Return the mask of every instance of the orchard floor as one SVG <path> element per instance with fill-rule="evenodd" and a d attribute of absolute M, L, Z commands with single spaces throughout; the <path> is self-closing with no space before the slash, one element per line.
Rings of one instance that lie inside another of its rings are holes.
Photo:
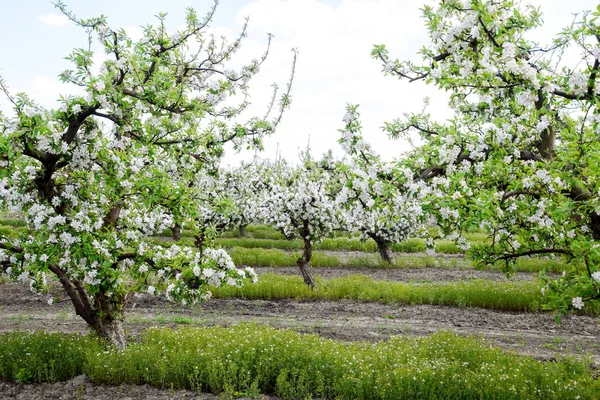
<path fill-rule="evenodd" d="M 125 329 L 132 340 L 145 329 L 152 326 L 176 326 L 181 324 L 203 326 L 219 324 L 227 325 L 239 322 L 257 322 L 304 332 L 316 333 L 325 337 L 351 341 L 361 340 L 376 341 L 384 340 L 393 335 L 423 336 L 442 330 L 452 330 L 461 335 L 475 335 L 483 337 L 491 343 L 521 354 L 549 361 L 565 355 L 574 356 L 589 356 L 596 368 L 600 368 L 600 318 L 578 315 L 563 316 L 559 325 L 555 324 L 554 315 L 547 313 L 525 313 L 496 311 L 479 308 L 464 308 L 428 305 L 411 306 L 394 304 L 366 303 L 348 300 L 336 301 L 301 301 L 291 300 L 269 301 L 234 299 L 214 299 L 200 306 L 184 307 L 143 294 L 129 305 L 126 314 Z M 51 305 L 47 304 L 47 296 L 41 297 L 31 293 L 26 287 L 15 283 L 0 283 L 0 331 L 23 330 L 42 330 L 60 332 L 88 332 L 86 325 L 78 316 L 57 285 L 51 296 L 65 299 Z M 212 395 L 179 390 L 157 389 L 146 385 L 136 386 L 125 385 L 114 387 L 93 384 L 83 376 L 62 383 L 33 385 L 22 385 L 0 382 L 0 400 L 7 399 L 83 399 L 98 400 L 121 399 L 139 400 L 146 399 L 218 399 Z M 432 268 L 407 269 L 329 268 L 314 268 L 313 273 L 328 279 L 358 273 L 367 275 L 374 279 L 405 282 L 431 282 L 482 279 L 501 281 L 506 279 L 502 273 L 495 271 L 481 271 L 465 268 L 446 269 Z M 258 273 L 298 274 L 297 268 L 257 268 Z M 510 279 L 525 280 L 535 279 L 536 274 L 520 273 Z M 277 398 L 265 396 L 268 400 Z"/>
<path fill-rule="evenodd" d="M 118 400 L 218 400 L 224 398 L 210 394 L 199 393 L 183 390 L 157 389 L 148 385 L 129 385 L 113 386 L 93 384 L 83 375 L 66 382 L 55 383 L 51 384 L 21 385 L 10 383 L 0 382 L 0 400 Z M 280 399 L 273 396 L 259 396 L 258 400 L 275 400 Z M 239 400 L 249 400 L 249 397 L 235 397 Z"/>
<path fill-rule="evenodd" d="M 352 341 L 357 340 L 380 341 L 395 335 L 423 336 L 441 330 L 452 330 L 461 335 L 477 335 L 488 339 L 492 344 L 543 360 L 550 360 L 563 355 L 590 355 L 595 365 L 600 366 L 600 321 L 598 317 L 579 315 L 566 315 L 557 326 L 552 313 L 507 312 L 475 308 L 465 308 L 429 305 L 412 306 L 395 304 L 367 303 L 349 300 L 333 301 L 307 301 L 287 300 L 271 301 L 232 299 L 212 299 L 204 305 L 184 307 L 143 294 L 128 306 L 125 327 L 128 334 L 134 336 L 150 326 L 173 326 L 180 324 L 201 326 L 219 324 L 226 325 L 238 322 L 255 322 L 317 334 L 327 337 Z M 68 298 L 48 306 L 46 296 L 39 297 L 20 284 L 4 283 L 0 285 L 0 331 L 41 329 L 62 332 L 87 332 L 86 324 L 76 316 Z M 314 274 L 326 277 L 337 277 L 351 272 L 367 274 L 375 279 L 402 281 L 429 281 L 470 279 L 475 278 L 501 280 L 505 279 L 501 272 L 469 270 L 443 270 L 428 268 L 409 270 L 359 270 L 314 268 Z M 259 273 L 272 272 L 288 274 L 297 273 L 295 268 L 258 268 Z M 519 274 L 516 279 L 531 279 L 534 274 Z M 55 296 L 60 296 L 60 289 L 56 288 Z"/>

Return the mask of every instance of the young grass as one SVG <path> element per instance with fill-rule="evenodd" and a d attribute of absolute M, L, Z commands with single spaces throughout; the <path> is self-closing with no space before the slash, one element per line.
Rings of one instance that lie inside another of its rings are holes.
<path fill-rule="evenodd" d="M 302 249 L 303 243 L 299 240 L 267 239 L 245 238 L 224 238 L 222 237 L 215 240 L 216 245 L 227 248 L 232 247 L 274 249 L 297 250 Z M 314 250 L 345 251 L 357 251 L 374 253 L 378 251 L 376 244 L 372 239 L 362 241 L 357 238 L 339 237 L 333 238 L 325 238 L 314 246 Z M 421 253 L 427 251 L 424 239 L 412 238 L 406 241 L 391 245 L 392 251 L 402 253 Z M 436 241 L 436 252 L 446 254 L 461 254 L 465 252 L 460 249 L 451 241 Z"/>
<path fill-rule="evenodd" d="M 440 257 L 425 255 L 415 255 L 409 254 L 396 256 L 393 264 L 386 263 L 375 253 L 365 253 L 360 255 L 330 254 L 314 251 L 311 265 L 316 268 L 322 267 L 394 268 L 462 268 L 466 269 L 474 267 L 469 260 L 458 258 Z M 300 251 L 287 251 L 276 248 L 230 247 L 224 246 L 236 265 L 240 266 L 263 267 L 287 267 L 296 265 L 296 261 L 300 256 Z M 522 258 L 517 260 L 515 268 L 516 272 L 539 272 L 543 270 L 552 273 L 560 273 L 569 267 L 567 263 L 560 258 L 539 258 Z M 171 242 L 167 242 L 156 239 L 148 239 L 150 243 L 168 247 L 174 244 Z M 190 239 L 183 239 L 178 245 L 190 246 L 194 245 Z M 492 270 L 501 270 L 502 264 L 486 267 Z"/>
<path fill-rule="evenodd" d="M 24 219 L 14 218 L 9 218 L 1 217 L 0 215 L 0 225 L 6 226 L 19 227 L 25 227 L 26 225 L 25 221 Z"/>
<path fill-rule="evenodd" d="M 274 394 L 284 399 L 322 398 L 327 399 L 474 399 L 484 398 L 505 399 L 595 399 L 600 391 L 600 382 L 594 378 L 588 362 L 566 359 L 546 363 L 492 347 L 482 339 L 464 338 L 448 332 L 440 332 L 428 337 L 397 337 L 380 343 L 346 342 L 251 324 L 237 326 L 201 328 L 181 327 L 177 329 L 160 328 L 147 330 L 141 338 L 124 350 L 105 348 L 95 339 L 73 335 L 37 333 L 0 333 L 0 379 L 23 382 L 35 382 L 65 380 L 84 372 L 95 384 L 148 384 L 159 387 L 184 388 L 229 396 L 239 393 L 256 396 L 260 393 Z"/>
<path fill-rule="evenodd" d="M 543 299 L 540 289 L 540 283 L 536 281 L 518 281 L 498 282 L 486 280 L 476 280 L 452 282 L 417 283 L 406 283 L 386 281 L 377 281 L 363 275 L 349 275 L 344 277 L 328 279 L 317 278 L 317 290 L 312 290 L 304 284 L 300 276 L 285 276 L 274 274 L 263 274 L 257 284 L 248 284 L 241 288 L 227 286 L 213 289 L 213 296 L 219 298 L 272 299 L 319 299 L 332 300 L 349 299 L 370 302 L 397 303 L 414 305 L 419 304 L 428 304 L 467 307 L 474 307 L 510 311 L 539 311 Z M 598 309 L 589 306 L 583 310 L 589 314 L 598 315 Z"/>
<path fill-rule="evenodd" d="M 22 227 L 18 227 L 10 225 L 0 225 L 0 236 L 6 236 L 10 237 L 17 233 L 20 230 L 26 229 Z"/>
<path fill-rule="evenodd" d="M 103 351 L 103 347 L 98 341 L 86 336 L 71 335 L 40 332 L 32 333 L 24 332 L 0 333 L 0 380 L 9 380 L 24 383 L 57 382 L 67 380 L 84 372 L 86 353 Z"/>

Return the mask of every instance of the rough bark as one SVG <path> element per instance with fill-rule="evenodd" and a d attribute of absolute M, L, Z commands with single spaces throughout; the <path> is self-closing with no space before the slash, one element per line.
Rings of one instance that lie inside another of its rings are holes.
<path fill-rule="evenodd" d="M 108 297 L 102 290 L 94 296 L 92 314 L 93 316 L 92 327 L 97 334 L 108 341 L 114 346 L 119 348 L 123 348 L 127 347 L 126 339 L 122 324 L 122 306 L 123 302 L 121 298 L 117 297 Z"/>
<path fill-rule="evenodd" d="M 203 254 L 204 246 L 205 248 L 206 236 L 204 230 L 200 230 L 199 233 L 194 236 L 195 241 L 194 242 L 194 243 L 200 254 L 201 255 Z"/>
<path fill-rule="evenodd" d="M 393 263 L 393 257 L 392 252 L 390 247 L 390 243 L 384 240 L 378 236 L 373 234 L 368 235 L 374 240 L 378 248 L 379 252 L 380 255 L 383 260 L 388 263 Z"/>
<path fill-rule="evenodd" d="M 310 237 L 310 232 L 309 228 L 308 221 L 304 221 L 303 225 L 303 229 L 300 231 L 302 235 L 304 244 L 303 249 L 302 256 L 297 260 L 297 264 L 299 268 L 302 275 L 304 281 L 309 287 L 313 289 L 317 287 L 317 286 L 310 272 L 310 263 L 312 255 L 312 243 Z"/>
<path fill-rule="evenodd" d="M 101 337 L 105 339 L 115 347 L 125 348 L 127 344 L 120 317 L 122 314 L 122 299 L 118 297 L 108 297 L 101 291 L 97 293 L 92 302 L 81 282 L 77 280 L 72 280 L 66 275 L 62 269 L 55 265 L 50 265 L 49 269 L 58 276 L 59 280 L 73 304 L 78 315 Z"/>
<path fill-rule="evenodd" d="M 113 346 L 119 348 L 127 348 L 127 343 L 121 319 L 116 319 L 104 320 L 99 318 L 95 326 L 93 326 L 94 331 L 101 337 L 109 342 Z"/>
<path fill-rule="evenodd" d="M 540 134 L 539 151 L 541 156 L 544 160 L 551 161 L 554 156 L 555 132 L 553 126 L 549 126 Z M 541 88 L 538 92 L 538 98 L 535 104 L 536 110 L 541 110 L 545 103 L 547 98 Z"/>
<path fill-rule="evenodd" d="M 249 225 L 247 224 L 243 224 L 243 223 L 239 225 L 239 235 L 242 239 L 243 238 L 247 236 L 247 232 L 246 227 Z"/>
<path fill-rule="evenodd" d="M 105 229 L 108 229 L 112 227 L 115 227 L 120 216 L 120 212 L 123 206 L 123 202 L 117 202 L 116 205 L 115 203 L 104 218 L 104 225 L 103 225 Z"/>
<path fill-rule="evenodd" d="M 180 241 L 181 239 L 181 225 L 177 223 L 175 223 L 175 225 L 171 228 L 172 232 L 172 237 L 174 241 Z"/>

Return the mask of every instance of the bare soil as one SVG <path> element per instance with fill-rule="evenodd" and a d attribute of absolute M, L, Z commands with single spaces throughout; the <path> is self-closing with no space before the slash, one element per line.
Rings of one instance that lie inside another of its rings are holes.
<path fill-rule="evenodd" d="M 211 394 L 191 392 L 186 390 L 168 389 L 160 389 L 147 385 L 127 385 L 113 386 L 92 384 L 84 374 L 65 382 L 40 384 L 32 385 L 20 385 L 12 383 L 0 382 L 0 400 L 79 400 L 83 399 L 92 400 L 215 400 L 223 398 Z M 261 396 L 257 399 L 274 400 L 279 398 L 272 396 Z M 249 397 L 235 397 L 241 400 L 249 400 Z"/>

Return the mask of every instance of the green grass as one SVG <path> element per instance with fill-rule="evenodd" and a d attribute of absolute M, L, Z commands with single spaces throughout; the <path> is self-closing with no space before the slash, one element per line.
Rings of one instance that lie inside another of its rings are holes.
<path fill-rule="evenodd" d="M 25 383 L 54 382 L 67 380 L 84 372 L 85 361 L 87 352 L 99 352 L 104 350 L 99 342 L 90 337 L 40 332 L 32 333 L 22 332 L 0 333 L 0 379 Z"/>
<path fill-rule="evenodd" d="M 22 230 L 26 228 L 16 226 L 8 225 L 0 225 L 0 236 L 6 236 L 10 237 L 14 234 L 20 230 Z"/>
<path fill-rule="evenodd" d="M 300 276 L 283 276 L 275 274 L 263 274 L 257 284 L 248 284 L 241 288 L 229 287 L 213 288 L 213 296 L 219 298 L 238 298 L 271 300 L 278 299 L 294 299 L 298 300 L 313 299 L 335 300 L 348 299 L 369 302 L 396 303 L 412 305 L 427 304 L 466 307 L 480 307 L 490 309 L 509 311 L 526 311 L 533 312 L 540 311 L 540 306 L 544 302 L 538 281 L 515 281 L 499 282 L 487 280 L 475 280 L 451 282 L 417 283 L 406 283 L 374 280 L 365 275 L 349 275 L 344 277 L 328 279 L 316 277 L 317 289 L 313 290 L 304 284 Z M 598 307 L 585 306 L 583 312 L 598 316 Z"/>
<path fill-rule="evenodd" d="M 316 397 L 326 399 L 554 399 L 595 399 L 600 390 L 600 384 L 593 376 L 588 362 L 566 359 L 551 362 L 541 362 L 493 347 L 481 339 L 459 337 L 453 333 L 440 332 L 425 338 L 397 337 L 380 343 L 346 342 L 250 324 L 227 327 L 198 328 L 184 327 L 175 330 L 162 328 L 148 330 L 125 350 L 105 349 L 93 338 L 66 334 L 22 333 L 0 334 L 0 379 L 33 382 L 65 380 L 84 372 L 95 384 L 147 384 L 164 388 L 184 388 L 233 396 L 246 395 L 254 397 L 260 393 L 274 394 L 284 399 L 303 399 Z"/>
<path fill-rule="evenodd" d="M 263 239 L 247 238 L 219 238 L 215 240 L 215 244 L 219 246 L 228 248 L 233 247 L 256 248 L 261 248 L 268 249 L 272 248 L 290 250 L 301 250 L 303 246 L 302 240 Z M 334 238 L 326 238 L 315 244 L 315 250 L 343 251 L 378 252 L 375 242 L 371 239 L 362 241 L 357 238 L 339 237 Z M 392 252 L 409 253 L 425 252 L 427 251 L 424 239 L 415 238 L 399 243 L 391 245 Z M 436 250 L 438 253 L 453 254 L 465 253 L 460 249 L 451 241 L 436 241 Z"/>
<path fill-rule="evenodd" d="M 465 259 L 428 256 L 405 255 L 395 257 L 393 264 L 386 263 L 377 254 L 366 254 L 358 256 L 344 257 L 328 254 L 317 251 L 313 253 L 311 264 L 314 268 L 326 267 L 363 268 L 459 268 L 468 269 L 473 267 L 470 261 Z M 296 265 L 296 260 L 301 256 L 299 251 L 290 252 L 277 249 L 266 249 L 235 247 L 227 249 L 235 264 L 256 267 L 287 267 Z M 560 259 L 524 258 L 517 260 L 515 270 L 522 272 L 539 272 L 545 269 L 548 272 L 560 273 L 568 267 L 566 263 Z M 501 264 L 488 267 L 493 270 L 500 270 Z"/>
<path fill-rule="evenodd" d="M 263 225 L 255 224 L 251 224 L 246 227 L 247 236 L 250 238 L 262 239 L 277 240 L 285 240 L 284 235 L 279 231 L 271 227 Z M 239 232 L 238 228 L 233 230 L 227 231 L 222 233 L 221 237 L 226 238 L 239 238 Z"/>
<path fill-rule="evenodd" d="M 424 255 L 415 255 L 409 254 L 396 256 L 392 265 L 384 262 L 377 253 L 367 253 L 346 257 L 342 254 L 338 255 L 314 251 L 311 264 L 315 268 L 325 267 L 362 268 L 458 268 L 468 269 L 474 268 L 469 260 L 458 258 L 449 258 Z M 277 248 L 234 247 L 230 248 L 224 246 L 231 256 L 235 264 L 239 266 L 264 267 L 288 267 L 296 265 L 296 261 L 300 256 L 300 251 L 288 251 Z M 515 270 L 519 272 L 539 272 L 543 270 L 554 273 L 559 273 L 568 268 L 568 264 L 560 258 L 522 258 L 517 260 Z M 167 242 L 156 239 L 149 239 L 149 242 L 163 246 L 171 246 L 174 242 Z M 177 244 L 192 246 L 191 240 L 184 239 Z M 493 270 L 500 270 L 503 265 L 497 264 L 486 268 Z"/>
<path fill-rule="evenodd" d="M 24 219 L 12 218 L 7 218 L 0 216 L 0 225 L 6 226 L 19 227 L 25 227 L 26 225 L 25 221 Z"/>
<path fill-rule="evenodd" d="M 416 256 L 396 257 L 393 264 L 385 263 L 378 255 L 372 254 L 367 254 L 349 257 L 342 257 L 315 251 L 312 256 L 311 265 L 316 268 L 325 267 L 370 268 L 416 268 L 431 267 L 454 268 L 469 264 L 460 259 L 454 258 L 439 258 L 427 256 Z M 257 267 L 281 267 L 296 266 L 296 260 L 302 255 L 299 251 L 285 251 L 277 249 L 265 249 L 234 247 L 227 250 L 236 265 L 243 265 Z"/>

